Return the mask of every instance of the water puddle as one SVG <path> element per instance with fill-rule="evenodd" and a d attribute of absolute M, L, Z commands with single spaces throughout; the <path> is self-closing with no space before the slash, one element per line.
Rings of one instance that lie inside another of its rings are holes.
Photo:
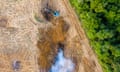
<path fill-rule="evenodd" d="M 71 59 L 68 59 L 64 57 L 63 50 L 61 49 L 60 48 L 57 56 L 56 59 L 54 66 L 53 64 L 49 72 L 73 72 L 74 70 L 75 65 L 72 61 Z"/>

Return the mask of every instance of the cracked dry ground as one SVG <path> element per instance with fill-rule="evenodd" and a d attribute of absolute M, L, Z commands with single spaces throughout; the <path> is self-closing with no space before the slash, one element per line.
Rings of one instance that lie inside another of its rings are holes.
<path fill-rule="evenodd" d="M 76 15 L 70 5 L 68 0 L 50 0 L 50 2 L 47 0 L 0 0 L 0 72 L 13 72 L 13 69 L 11 63 L 15 60 L 17 60 L 21 62 L 20 72 L 48 72 L 48 71 L 53 63 L 54 63 L 54 59 L 57 53 L 58 47 L 60 43 L 65 45 L 64 46 L 64 54 L 66 58 L 71 58 L 75 64 L 75 71 L 73 72 L 102 72 L 101 66 L 100 66 L 96 57 L 89 45 L 89 43 L 87 39 L 83 30 L 80 25 Z M 51 20 L 50 21 L 46 21 L 41 12 L 41 10 L 46 4 L 47 1 L 51 7 L 56 10 L 59 10 L 61 16 L 56 18 L 51 18 Z"/>

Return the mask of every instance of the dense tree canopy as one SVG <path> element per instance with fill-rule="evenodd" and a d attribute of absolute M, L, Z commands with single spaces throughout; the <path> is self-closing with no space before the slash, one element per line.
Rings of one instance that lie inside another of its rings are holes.
<path fill-rule="evenodd" d="M 120 72 L 120 0 L 70 0 L 71 5 L 72 5 L 79 17 L 79 18 L 82 23 L 82 27 L 83 27 L 90 41 L 90 43 L 93 48 L 98 56 L 100 63 L 103 68 L 104 72 Z"/>

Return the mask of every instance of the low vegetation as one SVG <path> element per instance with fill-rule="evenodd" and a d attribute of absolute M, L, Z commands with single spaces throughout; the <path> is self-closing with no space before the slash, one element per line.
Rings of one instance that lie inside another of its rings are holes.
<path fill-rule="evenodd" d="M 100 63 L 102 67 L 104 72 L 120 72 L 120 0 L 70 0 L 71 5 L 72 5 L 76 12 L 80 20 L 88 38 L 89 38 L 90 42 L 91 45 L 98 57 Z"/>

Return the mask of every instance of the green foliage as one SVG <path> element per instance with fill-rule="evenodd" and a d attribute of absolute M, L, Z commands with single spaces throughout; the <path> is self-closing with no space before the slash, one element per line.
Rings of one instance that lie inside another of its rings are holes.
<path fill-rule="evenodd" d="M 43 22 L 44 21 L 40 19 L 38 15 L 35 14 L 34 16 L 35 20 L 39 22 Z"/>
<path fill-rule="evenodd" d="M 70 2 L 73 7 L 76 11 L 77 15 L 78 15 L 81 22 L 82 22 L 82 26 L 84 29 L 90 41 L 90 43 L 93 48 L 98 56 L 99 60 L 104 72 L 120 72 L 120 0 L 70 0 Z"/>

